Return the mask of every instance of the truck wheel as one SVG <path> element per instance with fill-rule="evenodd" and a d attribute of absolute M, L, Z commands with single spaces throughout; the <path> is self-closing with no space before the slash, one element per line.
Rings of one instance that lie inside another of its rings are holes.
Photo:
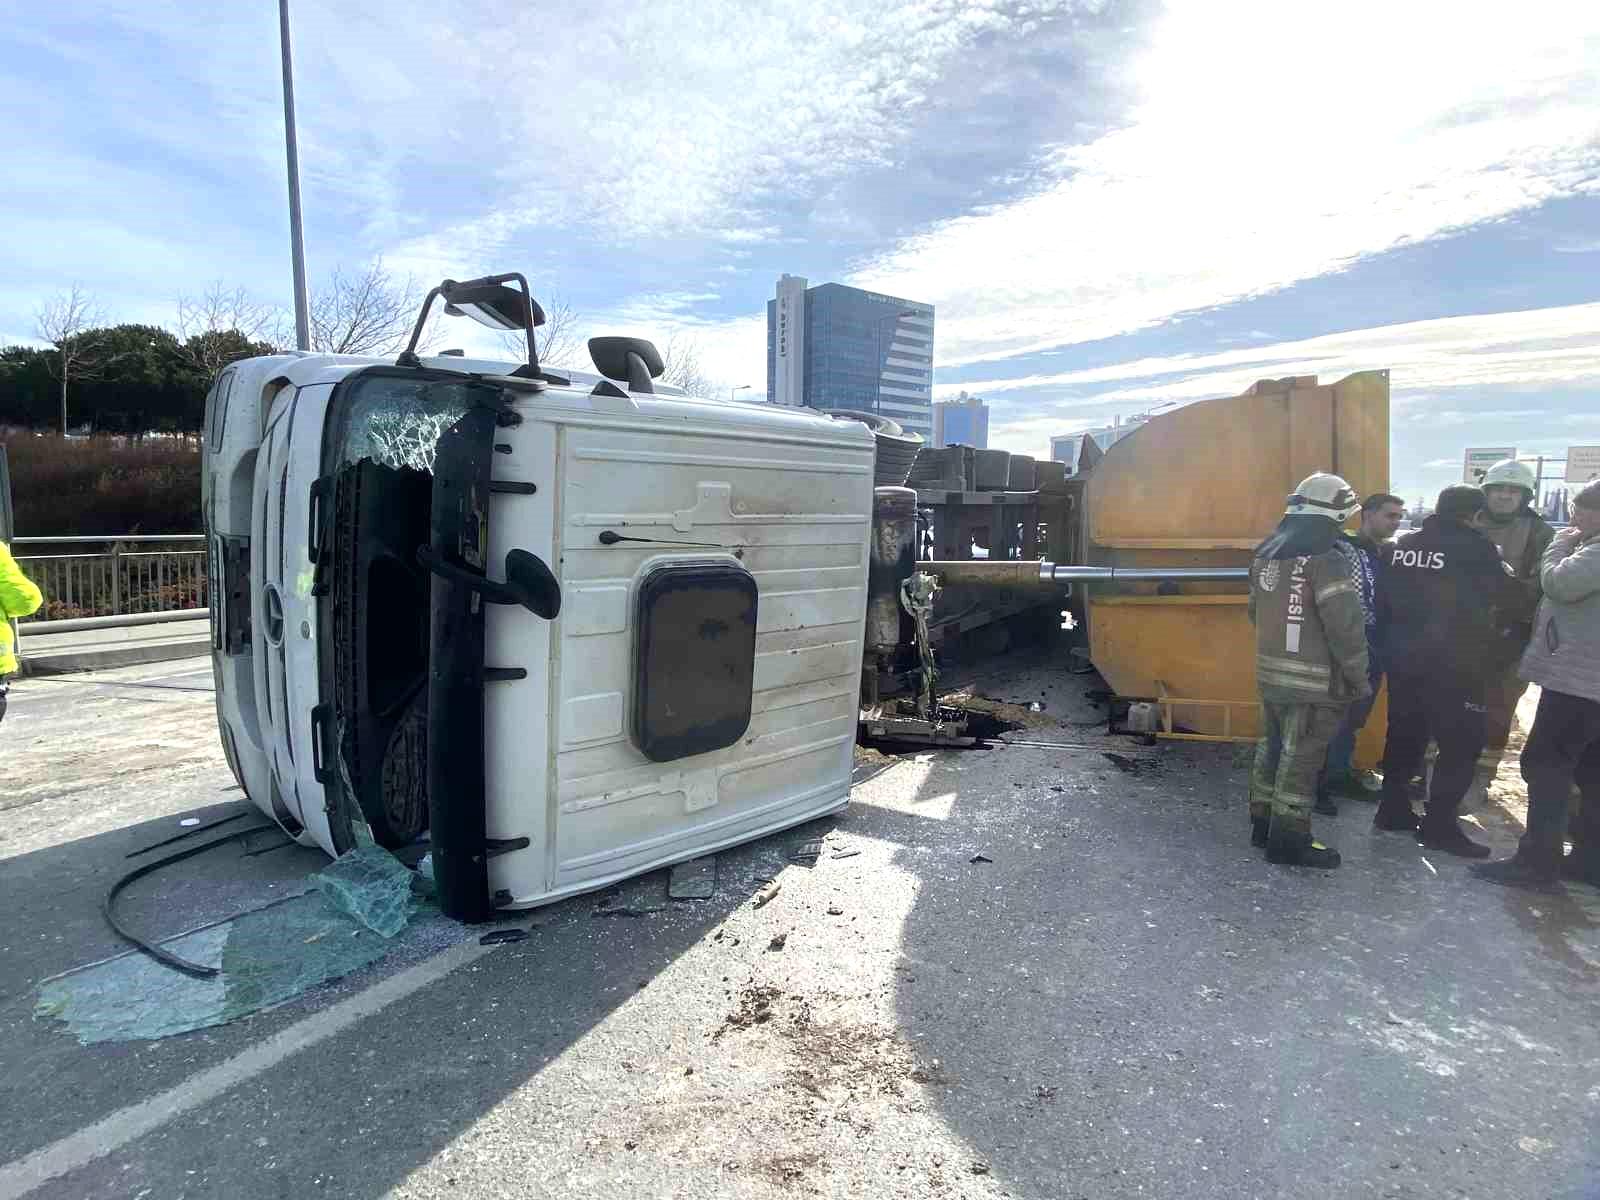
<path fill-rule="evenodd" d="M 385 848 L 394 849 L 414 841 L 428 826 L 427 765 L 427 690 L 419 690 L 392 734 L 383 761 L 381 784 L 376 803 L 364 807 L 364 813 L 376 841 Z"/>

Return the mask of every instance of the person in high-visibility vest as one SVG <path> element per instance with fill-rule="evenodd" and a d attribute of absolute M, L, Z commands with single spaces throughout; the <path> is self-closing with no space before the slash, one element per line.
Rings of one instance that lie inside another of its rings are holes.
<path fill-rule="evenodd" d="M 34 613 L 42 605 L 42 595 L 38 587 L 26 578 L 16 563 L 5 543 L 0 541 L 0 719 L 4 718 L 9 677 L 17 671 L 18 663 L 14 650 L 11 620 Z"/>

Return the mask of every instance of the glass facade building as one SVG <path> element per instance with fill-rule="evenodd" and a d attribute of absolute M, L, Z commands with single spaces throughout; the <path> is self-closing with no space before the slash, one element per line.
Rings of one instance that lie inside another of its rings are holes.
<path fill-rule="evenodd" d="M 767 394 L 776 403 L 879 413 L 933 442 L 932 395 L 934 306 L 830 283 L 808 288 L 802 278 L 785 275 L 779 282 L 776 297 L 768 303 Z"/>
<path fill-rule="evenodd" d="M 987 449 L 989 409 L 981 398 L 970 396 L 963 391 L 957 399 L 934 403 L 933 409 L 934 436 L 932 445 L 939 447 L 960 444 L 982 449 Z"/>

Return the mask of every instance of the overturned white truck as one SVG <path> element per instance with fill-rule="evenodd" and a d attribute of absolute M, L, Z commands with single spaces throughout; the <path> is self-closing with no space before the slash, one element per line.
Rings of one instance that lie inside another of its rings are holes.
<path fill-rule="evenodd" d="M 864 425 L 807 410 L 698 398 L 653 383 L 662 363 L 651 343 L 620 337 L 589 342 L 599 375 L 542 369 L 535 351 L 540 312 L 520 275 L 440 284 L 417 319 L 421 331 L 432 303 L 526 335 L 527 362 L 494 362 L 405 351 L 396 361 L 296 353 L 240 361 L 220 373 L 207 402 L 204 475 L 217 703 L 225 755 L 247 796 L 295 839 L 339 856 L 367 829 L 380 844 L 398 848 L 428 834 L 441 901 L 449 915 L 476 922 L 501 909 L 531 906 L 771 832 L 840 808 L 848 801 L 862 657 L 874 484 L 874 436 Z"/>

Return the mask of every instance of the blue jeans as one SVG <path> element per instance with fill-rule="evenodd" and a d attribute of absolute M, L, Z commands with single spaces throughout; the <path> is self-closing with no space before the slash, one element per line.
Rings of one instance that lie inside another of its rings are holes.
<path fill-rule="evenodd" d="M 1329 746 L 1326 761 L 1325 778 L 1329 780 L 1341 778 L 1350 772 L 1356 738 L 1364 726 L 1374 705 L 1378 690 L 1383 680 L 1382 670 L 1369 677 L 1370 693 L 1366 698 L 1354 702 L 1348 707 L 1344 719 Z"/>

